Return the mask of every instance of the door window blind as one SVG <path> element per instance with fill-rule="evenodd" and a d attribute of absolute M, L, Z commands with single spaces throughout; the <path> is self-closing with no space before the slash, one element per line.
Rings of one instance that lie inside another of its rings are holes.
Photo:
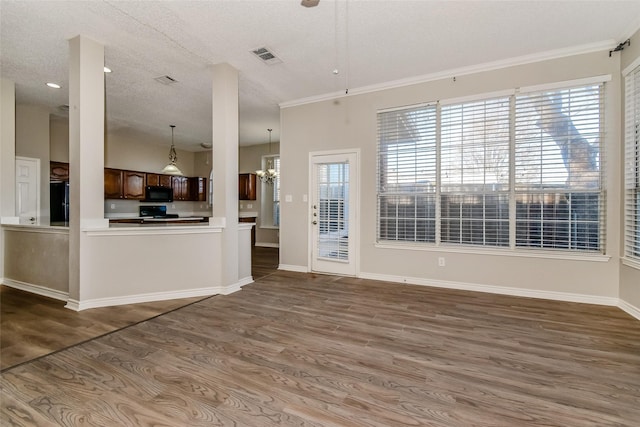
<path fill-rule="evenodd" d="M 625 195 L 625 257 L 635 260 L 640 262 L 640 67 L 637 67 L 625 77 Z"/>

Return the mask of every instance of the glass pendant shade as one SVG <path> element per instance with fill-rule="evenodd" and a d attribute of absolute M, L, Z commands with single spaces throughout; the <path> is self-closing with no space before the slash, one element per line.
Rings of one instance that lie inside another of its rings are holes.
<path fill-rule="evenodd" d="M 177 158 L 177 154 L 174 145 L 174 131 L 175 125 L 170 125 L 172 133 L 172 139 L 171 146 L 169 154 L 169 162 L 162 171 L 163 174 L 173 175 L 177 175 L 182 176 L 183 174 L 180 169 L 176 166 Z"/>

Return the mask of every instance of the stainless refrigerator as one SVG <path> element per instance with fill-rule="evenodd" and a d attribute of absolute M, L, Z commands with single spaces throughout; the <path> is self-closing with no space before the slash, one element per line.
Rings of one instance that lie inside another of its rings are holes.
<path fill-rule="evenodd" d="M 57 182 L 53 183 L 50 183 L 50 219 L 51 225 L 64 225 L 68 226 L 69 218 L 69 182 Z"/>

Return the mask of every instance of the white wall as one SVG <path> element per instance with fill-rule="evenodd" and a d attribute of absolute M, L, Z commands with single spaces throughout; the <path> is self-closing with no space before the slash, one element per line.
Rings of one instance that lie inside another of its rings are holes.
<path fill-rule="evenodd" d="M 476 285 L 497 291 L 507 289 L 522 294 L 548 296 L 556 295 L 560 298 L 608 303 L 617 302 L 619 277 L 621 188 L 620 183 L 620 81 L 619 60 L 609 57 L 606 51 L 586 54 L 460 76 L 395 88 L 281 109 L 282 134 L 281 139 L 282 195 L 292 195 L 292 202 L 282 204 L 282 224 L 280 230 L 280 261 L 282 265 L 308 268 L 308 203 L 303 202 L 303 196 L 309 193 L 308 175 L 309 152 L 336 149 L 356 148 L 361 150 L 360 232 L 361 240 L 358 250 L 361 276 L 404 280 L 420 283 L 472 288 Z M 601 256 L 598 261 L 577 259 L 490 255 L 481 250 L 449 252 L 434 250 L 405 250 L 376 247 L 376 110 L 445 99 L 455 98 L 521 87 L 590 77 L 611 74 L 612 80 L 607 83 L 605 123 L 616 123 L 607 127 L 607 152 L 603 154 L 609 163 L 607 177 L 607 255 L 613 257 L 608 261 Z M 438 257 L 446 257 L 446 267 L 438 267 Z"/>
<path fill-rule="evenodd" d="M 16 156 L 20 156 L 40 159 L 40 201 L 39 224 L 48 226 L 50 217 L 49 201 L 50 197 L 49 187 L 50 177 L 49 157 L 50 123 L 48 109 L 40 106 L 30 105 L 16 105 Z"/>

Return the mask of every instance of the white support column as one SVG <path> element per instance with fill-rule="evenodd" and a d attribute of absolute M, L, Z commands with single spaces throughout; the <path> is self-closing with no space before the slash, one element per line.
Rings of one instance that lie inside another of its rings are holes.
<path fill-rule="evenodd" d="M 69 152 L 70 174 L 70 216 L 69 239 L 69 294 L 70 302 L 81 302 L 83 283 L 90 283 L 91 273 L 88 268 L 83 268 L 94 255 L 88 243 L 84 230 L 108 227 L 108 221 L 104 219 L 104 112 L 104 46 L 83 36 L 79 35 L 69 40 Z"/>
<path fill-rule="evenodd" d="M 216 220 L 225 224 L 222 240 L 222 252 L 223 256 L 222 265 L 223 270 L 221 276 L 223 286 L 232 288 L 236 286 L 239 280 L 238 239 L 238 154 L 239 140 L 238 131 L 239 125 L 238 108 L 238 71 L 228 64 L 218 64 L 213 67 L 212 78 L 212 99 L 213 149 L 214 198 L 213 215 Z"/>
<path fill-rule="evenodd" d="M 0 223 L 5 224 L 18 224 L 18 219 L 15 213 L 15 83 L 3 78 L 0 81 Z M 0 282 L 4 274 L 4 232 L 0 226 Z"/>
<path fill-rule="evenodd" d="M 2 78 L 0 89 L 0 201 L 0 216 L 2 223 L 13 224 L 18 224 L 15 208 L 15 117 L 16 112 L 15 107 L 15 83 L 6 79 Z"/>

